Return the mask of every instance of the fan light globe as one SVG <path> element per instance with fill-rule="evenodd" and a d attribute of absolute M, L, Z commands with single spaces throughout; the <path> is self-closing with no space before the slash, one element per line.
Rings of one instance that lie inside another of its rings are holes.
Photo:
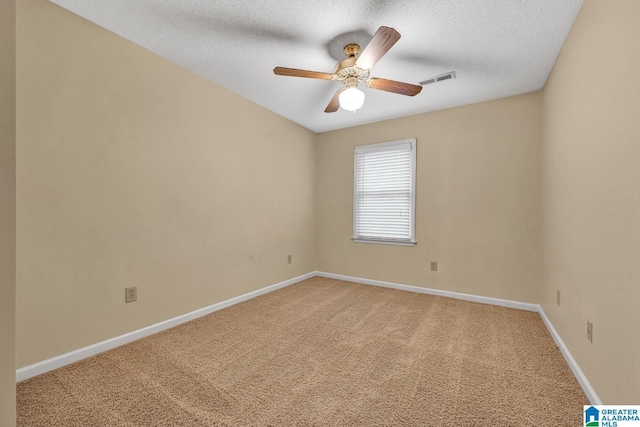
<path fill-rule="evenodd" d="M 350 87 L 343 91 L 339 95 L 339 101 L 341 108 L 350 111 L 354 111 L 362 107 L 365 99 L 365 94 L 360 90 L 356 87 Z"/>

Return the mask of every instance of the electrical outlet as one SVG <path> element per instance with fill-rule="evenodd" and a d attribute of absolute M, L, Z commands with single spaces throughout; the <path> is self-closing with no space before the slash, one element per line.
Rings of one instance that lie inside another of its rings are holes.
<path fill-rule="evenodd" d="M 438 269 L 437 261 L 431 261 L 430 263 L 430 267 L 431 271 L 437 271 Z"/>
<path fill-rule="evenodd" d="M 561 304 L 561 294 L 560 290 L 557 290 L 557 305 L 560 306 Z"/>
<path fill-rule="evenodd" d="M 137 301 L 137 287 L 128 287 L 130 288 L 125 288 L 125 303 L 129 303 L 132 302 Z"/>
<path fill-rule="evenodd" d="M 291 264 L 292 262 L 292 255 L 288 255 L 288 264 Z"/>
<path fill-rule="evenodd" d="M 587 337 L 588 339 L 592 344 L 593 340 L 593 324 L 589 321 L 587 319 Z"/>

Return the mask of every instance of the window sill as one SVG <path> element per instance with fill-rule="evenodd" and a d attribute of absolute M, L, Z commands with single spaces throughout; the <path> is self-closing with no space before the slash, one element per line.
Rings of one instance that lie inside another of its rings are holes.
<path fill-rule="evenodd" d="M 386 240 L 374 239 L 356 238 L 352 238 L 352 241 L 356 243 L 379 244 L 387 245 L 406 246 L 414 246 L 418 243 L 414 241 L 402 241 Z"/>

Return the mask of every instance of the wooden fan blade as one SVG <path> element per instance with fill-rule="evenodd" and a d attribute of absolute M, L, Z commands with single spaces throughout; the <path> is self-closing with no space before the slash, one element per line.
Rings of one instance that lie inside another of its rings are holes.
<path fill-rule="evenodd" d="M 277 67 L 272 71 L 277 75 L 298 77 L 313 78 L 317 79 L 332 80 L 333 74 L 328 73 L 297 69 L 281 67 Z"/>
<path fill-rule="evenodd" d="M 399 33 L 394 29 L 389 27 L 381 26 L 374 35 L 370 42 L 359 56 L 356 62 L 357 66 L 363 69 L 371 69 L 401 37 Z"/>
<path fill-rule="evenodd" d="M 401 82 L 379 78 L 372 78 L 367 81 L 367 86 L 374 89 L 405 95 L 410 96 L 414 96 L 421 92 L 423 86 Z"/>
<path fill-rule="evenodd" d="M 347 88 L 343 87 L 336 92 L 324 111 L 325 113 L 329 113 L 336 112 L 339 108 L 340 107 L 339 98 L 340 93 L 346 89 Z"/>

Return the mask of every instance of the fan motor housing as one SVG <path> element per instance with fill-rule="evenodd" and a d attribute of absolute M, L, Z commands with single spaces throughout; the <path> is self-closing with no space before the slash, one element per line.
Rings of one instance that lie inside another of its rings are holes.
<path fill-rule="evenodd" d="M 340 71 L 349 68 L 354 67 L 357 59 L 357 57 L 351 57 L 339 62 L 336 66 L 334 72 L 335 74 L 339 74 Z"/>

